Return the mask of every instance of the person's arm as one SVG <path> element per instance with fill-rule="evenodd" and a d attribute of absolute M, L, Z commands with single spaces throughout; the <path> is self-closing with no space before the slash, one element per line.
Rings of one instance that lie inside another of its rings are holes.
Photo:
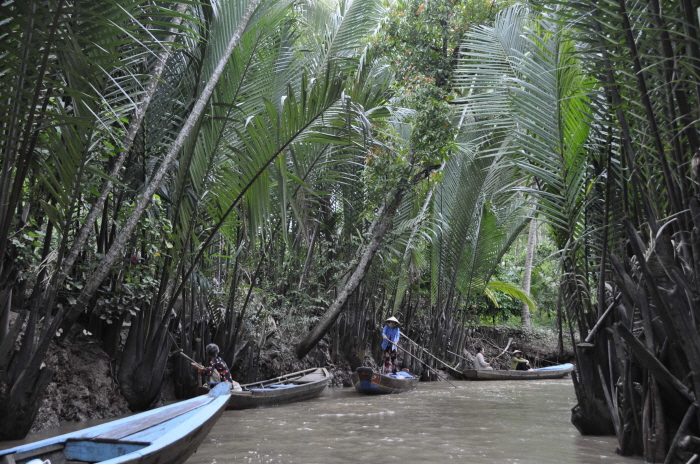
<path fill-rule="evenodd" d="M 192 363 L 193 366 L 197 368 L 199 372 L 206 376 L 211 376 L 214 368 L 213 365 L 206 367 L 198 365 L 199 364 Z"/>
<path fill-rule="evenodd" d="M 387 340 L 388 340 L 387 335 L 387 331 L 389 327 L 390 326 L 386 325 L 383 327 L 382 334 L 382 339 Z"/>
<path fill-rule="evenodd" d="M 399 344 L 398 343 L 400 339 L 400 329 L 397 328 L 397 329 L 393 337 L 392 336 L 392 340 L 395 344 Z"/>
<path fill-rule="evenodd" d="M 482 353 L 481 357 L 484 367 L 490 367 L 490 363 L 486 362 L 484 357 Z"/>

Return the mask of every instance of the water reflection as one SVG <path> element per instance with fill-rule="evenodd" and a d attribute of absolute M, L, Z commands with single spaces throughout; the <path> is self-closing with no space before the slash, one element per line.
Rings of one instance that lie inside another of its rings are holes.
<path fill-rule="evenodd" d="M 570 422 L 570 409 L 576 403 L 571 379 L 521 382 L 457 382 L 457 390 L 446 383 L 421 383 L 416 391 L 397 395 L 371 397 L 357 394 L 353 389 L 328 389 L 317 399 L 274 408 L 225 412 L 196 454 L 186 464 L 265 463 L 332 464 L 359 461 L 417 463 L 445 463 L 450 462 L 487 463 L 600 463 L 623 464 L 640 463 L 641 459 L 625 458 L 615 454 L 617 443 L 614 437 L 582 437 Z"/>

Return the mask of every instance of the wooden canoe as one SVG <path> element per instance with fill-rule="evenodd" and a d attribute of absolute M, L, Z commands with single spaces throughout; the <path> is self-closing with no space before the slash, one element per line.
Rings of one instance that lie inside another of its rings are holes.
<path fill-rule="evenodd" d="M 330 379 L 330 372 L 324 368 L 311 368 L 271 379 L 242 385 L 240 385 L 249 391 L 232 391 L 227 409 L 232 410 L 263 407 L 299 401 L 316 397 L 325 389 Z"/>
<path fill-rule="evenodd" d="M 510 370 L 477 370 L 469 369 L 463 371 L 465 378 L 471 380 L 531 380 L 558 379 L 563 377 L 573 371 L 574 367 L 573 364 L 561 364 L 563 365 L 552 366 L 545 368 L 526 371 Z"/>
<path fill-rule="evenodd" d="M 53 464 L 84 464 L 89 463 L 114 464 L 137 463 L 141 464 L 172 463 L 183 463 L 199 446 L 224 411 L 229 398 L 229 386 L 223 385 L 212 390 L 209 394 L 78 431 L 0 451 L 0 464 L 23 464 L 37 459 L 43 461 L 48 460 Z"/>
<path fill-rule="evenodd" d="M 359 367 L 352 375 L 352 380 L 356 390 L 360 393 L 367 394 L 392 394 L 406 392 L 415 389 L 419 381 L 418 377 L 404 378 L 374 373 L 370 367 Z"/>
<path fill-rule="evenodd" d="M 458 380 L 464 380 L 465 378 L 462 370 L 457 368 L 450 367 L 446 367 L 445 370 L 453 379 Z"/>

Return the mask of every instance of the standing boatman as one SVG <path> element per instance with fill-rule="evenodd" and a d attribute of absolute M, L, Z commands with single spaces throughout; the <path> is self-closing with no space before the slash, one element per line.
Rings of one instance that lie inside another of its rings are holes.
<path fill-rule="evenodd" d="M 398 344 L 400 337 L 399 321 L 393 316 L 386 319 L 387 324 L 383 327 L 382 335 L 383 341 L 381 346 L 384 354 L 385 370 L 385 374 L 396 373 L 397 371 L 396 363 L 397 349 L 396 345 Z"/>

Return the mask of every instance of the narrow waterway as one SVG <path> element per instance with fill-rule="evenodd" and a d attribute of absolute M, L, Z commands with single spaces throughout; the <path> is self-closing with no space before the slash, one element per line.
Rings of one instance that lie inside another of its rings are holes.
<path fill-rule="evenodd" d="M 496 463 L 584 463 L 639 464 L 643 460 L 621 457 L 615 453 L 617 443 L 615 437 L 582 437 L 570 422 L 570 409 L 576 403 L 571 379 L 556 380 L 519 382 L 455 382 L 457 389 L 444 382 L 420 383 L 416 391 L 397 395 L 377 396 L 360 395 L 353 389 L 328 389 L 317 399 L 273 408 L 226 412 L 187 464 L 263 463 L 268 464 L 327 464 L 361 462 L 442 463 L 452 462 L 485 464 Z"/>

